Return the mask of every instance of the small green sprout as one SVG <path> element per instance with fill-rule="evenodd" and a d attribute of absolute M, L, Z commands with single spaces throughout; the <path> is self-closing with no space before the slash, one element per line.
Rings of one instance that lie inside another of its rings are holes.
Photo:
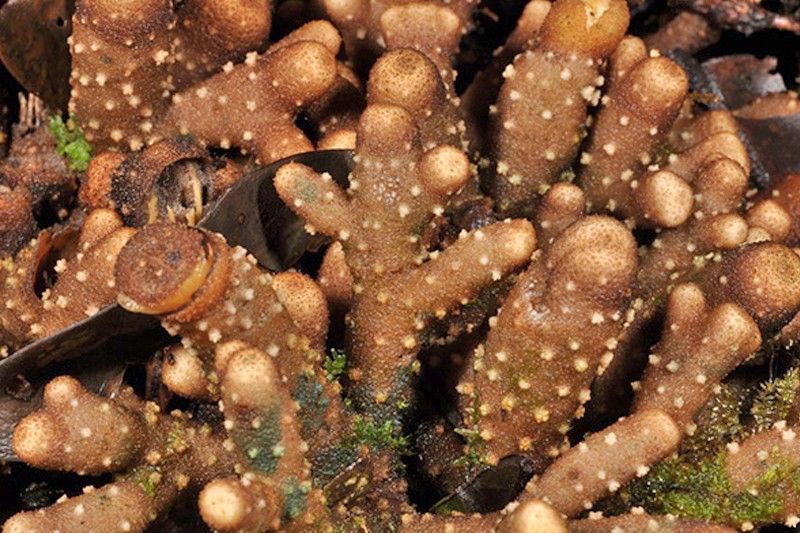
<path fill-rule="evenodd" d="M 85 172 L 87 168 L 92 155 L 92 148 L 86 139 L 74 115 L 71 114 L 66 123 L 61 116 L 57 114 L 51 116 L 49 124 L 49 130 L 56 141 L 58 154 L 66 159 L 71 170 L 79 172 Z"/>
<path fill-rule="evenodd" d="M 326 371 L 328 380 L 333 381 L 343 374 L 346 367 L 346 354 L 344 350 L 340 350 L 333 348 L 335 349 L 331 349 L 330 353 L 323 363 L 323 367 Z"/>

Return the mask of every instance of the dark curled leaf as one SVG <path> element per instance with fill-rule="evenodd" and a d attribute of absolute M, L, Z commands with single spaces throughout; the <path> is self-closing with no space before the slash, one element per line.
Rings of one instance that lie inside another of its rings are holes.
<path fill-rule="evenodd" d="M 702 64 L 704 71 L 714 80 L 724 99 L 726 106 L 730 109 L 737 109 L 750 103 L 757 98 L 766 94 L 785 91 L 786 87 L 780 74 L 774 73 L 778 63 L 776 58 L 770 56 L 760 60 L 754 56 L 745 54 L 738 54 L 711 59 Z"/>
<path fill-rule="evenodd" d="M 737 121 L 741 129 L 747 137 L 750 145 L 757 154 L 760 162 L 772 182 L 788 174 L 800 171 L 800 152 L 790 145 L 800 137 L 800 113 L 789 116 L 781 116 L 762 119 L 750 119 L 737 117 Z"/>
<path fill-rule="evenodd" d="M 313 250 L 324 242 L 322 238 L 310 235 L 304 231 L 304 222 L 291 212 L 277 196 L 273 183 L 273 177 L 279 168 L 290 161 L 300 162 L 320 172 L 328 172 L 338 184 L 346 186 L 352 162 L 352 152 L 343 150 L 313 152 L 290 157 L 255 171 L 242 178 L 222 196 L 201 221 L 200 226 L 216 231 L 224 235 L 229 243 L 244 246 L 263 265 L 272 270 L 279 271 L 290 267 L 308 250 Z"/>
<path fill-rule="evenodd" d="M 440 514 L 448 514 L 452 512 L 471 513 L 487 513 L 501 510 L 519 494 L 534 473 L 535 467 L 532 461 L 524 456 L 513 455 L 504 458 L 494 467 L 483 472 L 457 489 L 453 494 L 444 498 L 434 505 L 430 512 Z"/>
<path fill-rule="evenodd" d="M 71 32 L 71 19 L 74 8 L 74 0 L 9 0 L 0 10 L 0 59 L 9 71 L 25 89 L 38 95 L 53 109 L 65 110 L 69 99 L 69 79 L 71 63 L 67 39 Z"/>

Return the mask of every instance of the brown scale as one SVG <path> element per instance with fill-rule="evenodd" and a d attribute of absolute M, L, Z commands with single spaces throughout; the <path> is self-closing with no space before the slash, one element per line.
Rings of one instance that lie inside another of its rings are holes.
<path fill-rule="evenodd" d="M 117 480 L 99 488 L 87 487 L 82 495 L 68 498 L 42 510 L 19 513 L 5 523 L 3 531 L 17 533 L 35 531 L 101 531 L 140 532 L 171 507 L 182 493 L 198 489 L 210 480 L 233 471 L 233 454 L 226 450 L 222 439 L 208 426 L 193 422 L 189 416 L 178 411 L 163 415 L 155 404 L 143 402 L 128 388 L 111 400 L 90 393 L 71 377 L 61 375 L 46 386 L 42 408 L 24 418 L 15 429 L 13 443 L 16 454 L 29 465 L 40 468 L 86 473 L 116 473 Z"/>
<path fill-rule="evenodd" d="M 33 200 L 29 190 L 24 187 L 11 188 L 0 185 L 0 257 L 13 256 L 29 241 L 35 236 L 38 228 L 31 209 Z"/>
<path fill-rule="evenodd" d="M 76 176 L 67 166 L 64 159 L 57 152 L 56 142 L 48 129 L 49 112 L 35 95 L 20 96 L 20 121 L 13 126 L 10 141 L 10 150 L 6 158 L 0 160 L 0 256 L 12 256 L 37 234 L 38 226 L 35 217 L 43 215 L 46 220 L 51 214 L 63 220 L 67 215 L 66 207 L 70 205 L 77 185 Z"/>
<path fill-rule="evenodd" d="M 138 151 L 152 134 L 155 121 L 163 115 L 170 103 L 169 96 L 219 71 L 225 63 L 242 61 L 245 53 L 258 49 L 269 34 L 271 19 L 268 0 L 253 2 L 238 0 L 223 1 L 193 0 L 184 3 L 176 11 L 168 0 L 149 0 L 144 3 L 137 1 L 81 0 L 76 3 L 70 47 L 73 60 L 71 78 L 72 91 L 70 109 L 76 113 L 88 140 L 99 150 L 110 148 L 129 148 Z"/>
<path fill-rule="evenodd" d="M 306 430 L 303 435 L 314 453 L 339 437 L 338 431 L 348 431 L 348 422 L 343 416 L 338 383 L 328 381 L 322 368 L 324 343 L 328 320 L 324 295 L 312 280 L 299 273 L 285 272 L 274 276 L 259 269 L 254 258 L 241 247 L 230 248 L 221 236 L 180 224 L 158 223 L 147 226 L 136 234 L 120 255 L 115 275 L 121 305 L 131 311 L 159 316 L 166 331 L 181 337 L 183 347 L 171 350 L 168 362 L 162 369 L 162 378 L 169 388 L 182 396 L 197 399 L 213 399 L 219 397 L 220 378 L 213 365 L 213 352 L 223 343 L 231 341 L 248 344 L 274 358 L 291 394 L 306 404 L 298 415 Z M 326 404 L 320 404 L 302 396 L 304 389 L 319 387 Z"/>
<path fill-rule="evenodd" d="M 67 168 L 64 158 L 57 154 L 55 140 L 49 132 L 47 126 L 40 125 L 25 134 L 13 137 L 8 157 L 0 165 L 0 178 L 5 185 L 13 187 L 25 187 L 31 192 L 33 204 L 49 203 L 56 211 L 68 205 L 76 188 L 75 175 Z"/>
<path fill-rule="evenodd" d="M 510 221 L 491 225 L 465 236 L 444 251 L 428 255 L 420 244 L 421 234 L 432 214 L 443 210 L 446 198 L 464 184 L 470 174 L 466 154 L 451 145 L 440 145 L 427 151 L 422 148 L 420 131 L 424 131 L 402 107 L 372 103 L 361 117 L 358 129 L 356 160 L 348 192 L 342 191 L 326 174 L 320 175 L 299 164 L 286 165 L 275 175 L 276 190 L 286 204 L 306 220 L 311 229 L 339 239 L 354 280 L 353 306 L 348 319 L 348 335 L 350 371 L 358 404 L 374 413 L 381 408 L 396 414 L 399 405 L 408 400 L 410 374 L 416 365 L 421 333 L 432 319 L 445 317 L 448 310 L 472 298 L 479 290 L 525 263 L 532 252 L 535 238 L 530 224 L 524 221 Z M 438 76 L 431 71 L 429 85 Z"/>
<path fill-rule="evenodd" d="M 0 299 L 4 304 L 0 311 L 0 321 L 4 335 L 3 343 L 15 348 L 57 332 L 90 317 L 114 301 L 117 292 L 114 281 L 114 268 L 118 254 L 135 230 L 125 227 L 116 213 L 105 208 L 90 212 L 80 228 L 66 227 L 59 230 L 45 230 L 31 243 L 3 265 Z"/>
<path fill-rule="evenodd" d="M 628 300 L 637 262 L 635 241 L 625 226 L 609 217 L 584 217 L 567 228 L 544 252 L 536 257 L 527 271 L 520 276 L 496 318 L 492 319 L 486 342 L 475 351 L 471 372 L 463 378 L 457 389 L 463 395 L 462 406 L 479 418 L 476 428 L 485 447 L 486 461 L 494 463 L 507 455 L 521 452 L 533 455 L 538 461 L 547 462 L 545 455 L 555 457 L 572 419 L 582 415 L 582 406 L 589 398 L 589 388 L 598 369 L 607 364 L 608 343 L 616 338 L 623 325 L 622 315 Z"/>
<path fill-rule="evenodd" d="M 604 60 L 614 50 L 626 32 L 629 16 L 626 2 L 618 0 L 585 2 L 581 0 L 561 0 L 553 4 L 543 23 L 534 47 L 517 56 L 503 71 L 504 82 L 494 108 L 490 112 L 490 128 L 485 155 L 493 162 L 489 170 L 489 186 L 501 212 L 520 212 L 570 165 L 581 141 L 589 103 L 595 105 L 600 97 L 596 87 L 602 84 L 601 67 Z"/>
<path fill-rule="evenodd" d="M 648 47 L 657 50 L 663 54 L 679 50 L 689 54 L 694 54 L 718 41 L 722 32 L 703 16 L 693 12 L 683 10 L 653 33 L 646 36 L 645 41 Z"/>

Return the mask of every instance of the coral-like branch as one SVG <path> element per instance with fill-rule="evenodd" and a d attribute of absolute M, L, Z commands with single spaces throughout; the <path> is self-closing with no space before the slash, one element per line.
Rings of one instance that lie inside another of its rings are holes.
<path fill-rule="evenodd" d="M 569 428 L 570 420 L 582 414 L 582 406 L 589 398 L 589 388 L 598 370 L 607 364 L 607 345 L 616 338 L 622 327 L 621 314 L 625 307 L 637 265 L 635 241 L 624 225 L 610 218 L 596 216 L 583 218 L 566 229 L 554 242 L 547 253 L 536 258 L 512 289 L 487 337 L 486 343 L 476 350 L 471 373 L 463 378 L 457 389 L 469 399 L 466 404 L 478 418 L 477 430 L 488 452 L 487 460 L 492 463 L 511 453 L 520 452 L 554 457 L 558 455 L 562 436 Z"/>
<path fill-rule="evenodd" d="M 621 420 L 601 431 L 590 436 L 576 446 L 563 453 L 542 475 L 529 483 L 523 500 L 529 497 L 542 498 L 568 517 L 574 517 L 586 509 L 591 509 L 593 503 L 616 490 L 625 483 L 647 472 L 649 467 L 675 451 L 681 439 L 680 430 L 670 416 L 659 410 L 643 410 Z"/>
<path fill-rule="evenodd" d="M 644 513 L 633 513 L 625 515 L 605 518 L 591 518 L 579 520 L 574 520 L 569 522 L 570 531 L 577 533 L 602 533 L 612 531 L 628 532 L 641 531 L 695 533 L 733 533 L 737 530 L 721 525 L 710 524 L 706 521 L 697 519 L 678 519 L 671 515 L 661 516 L 648 515 Z"/>
<path fill-rule="evenodd" d="M 283 522 L 297 518 L 306 510 L 308 495 L 312 490 L 309 470 L 303 453 L 309 446 L 301 440 L 299 422 L 294 413 L 294 403 L 273 361 L 266 353 L 246 347 L 222 345 L 217 352 L 216 367 L 219 375 L 226 429 L 237 456 L 237 470 L 241 475 L 241 479 L 231 478 L 217 479 L 206 485 L 199 497 L 200 512 L 207 524 L 218 531 L 253 531 L 278 530 Z"/>
<path fill-rule="evenodd" d="M 160 316 L 167 331 L 180 335 L 184 349 L 172 352 L 172 365 L 166 365 L 162 375 L 168 387 L 185 396 L 199 398 L 217 398 L 219 377 L 212 364 L 214 351 L 224 342 L 235 341 L 247 343 L 275 358 L 282 379 L 301 408 L 298 416 L 312 451 L 326 447 L 327 440 L 335 438 L 343 422 L 337 384 L 329 382 L 322 367 L 324 338 L 327 327 L 327 310 L 322 293 L 313 281 L 297 273 L 284 273 L 273 276 L 258 269 L 254 258 L 241 248 L 230 248 L 220 236 L 186 226 L 162 223 L 147 226 L 136 234 L 120 255 L 116 271 L 116 284 L 120 292 L 119 301 L 128 310 Z"/>
<path fill-rule="evenodd" d="M 411 533 L 445 533 L 451 531 L 462 531 L 466 533 L 476 533 L 486 531 L 491 531 L 499 533 L 564 533 L 568 531 L 566 523 L 559 512 L 550 505 L 540 500 L 530 499 L 522 503 L 511 503 L 500 513 L 465 515 L 456 515 L 444 517 L 429 514 L 415 515 L 410 514 L 402 516 L 402 526 L 401 531 Z"/>
<path fill-rule="evenodd" d="M 629 17 L 626 3 L 622 1 L 584 2 L 580 0 L 563 0 L 554 4 L 544 21 L 535 47 L 519 56 L 503 72 L 505 80 L 499 94 L 492 120 L 487 154 L 493 161 L 490 178 L 492 191 L 501 212 L 514 212 L 525 208 L 537 194 L 558 178 L 560 171 L 569 166 L 578 149 L 589 103 L 596 103 L 600 96 L 595 87 L 604 83 L 599 69 L 602 61 L 613 52 L 626 31 Z"/>
<path fill-rule="evenodd" d="M 155 130 L 157 136 L 169 136 L 177 134 L 191 134 L 206 143 L 222 148 L 239 147 L 244 151 L 252 153 L 263 165 L 297 153 L 313 150 L 313 145 L 294 123 L 294 118 L 302 108 L 325 94 L 337 81 L 337 65 L 334 57 L 339 47 L 338 35 L 331 25 L 321 22 L 312 22 L 275 44 L 263 55 L 249 54 L 245 61 L 173 95 L 171 105 Z"/>
<path fill-rule="evenodd" d="M 642 154 L 654 154 L 664 141 L 688 91 L 688 80 L 682 69 L 675 63 L 665 58 L 647 58 L 626 69 L 616 63 L 627 60 L 612 55 L 611 66 L 615 75 L 604 98 L 605 102 L 594 125 L 591 142 L 582 158 L 585 165 L 581 171 L 580 180 L 589 202 L 594 210 L 608 210 L 622 217 L 632 217 L 640 223 L 645 220 L 662 227 L 674 227 L 683 223 L 690 214 L 694 203 L 691 188 L 678 176 L 668 171 L 658 171 L 642 175 L 638 169 L 644 166 Z"/>
<path fill-rule="evenodd" d="M 365 73 L 384 49 L 413 48 L 428 55 L 440 67 L 446 78 L 452 81 L 450 58 L 457 51 L 460 37 L 466 29 L 472 11 L 478 3 L 474 0 L 454 0 L 450 1 L 428 0 L 417 2 L 407 2 L 395 0 L 322 0 L 322 4 L 327 14 L 341 33 L 349 61 L 354 65 L 357 72 Z"/>
<path fill-rule="evenodd" d="M 444 251 L 427 256 L 420 244 L 420 234 L 432 213 L 441 210 L 446 199 L 466 181 L 469 171 L 467 156 L 453 146 L 441 145 L 425 151 L 412 116 L 398 106 L 374 104 L 368 107 L 359 122 L 356 166 L 352 174 L 349 194 L 339 189 L 330 178 L 297 164 L 286 165 L 276 174 L 275 185 L 280 197 L 316 230 L 340 239 L 353 276 L 355 293 L 350 318 L 350 376 L 355 382 L 356 398 L 362 407 L 374 410 L 385 404 L 393 411 L 408 401 L 408 381 L 420 344 L 419 334 L 433 317 L 443 317 L 450 308 L 468 300 L 482 288 L 524 263 L 531 254 L 534 244 L 533 230 L 527 222 L 519 221 L 492 225 L 468 235 Z M 430 83 L 439 83 L 436 71 L 429 73 Z M 462 275 L 455 277 L 450 274 L 456 271 Z"/>
<path fill-rule="evenodd" d="M 548 0 L 531 0 L 526 5 L 519 19 L 515 28 L 504 45 L 495 52 L 491 62 L 483 71 L 479 72 L 461 97 L 467 128 L 467 134 L 470 141 L 470 150 L 474 152 L 480 152 L 484 144 L 485 126 L 489 119 L 490 107 L 496 100 L 504 79 L 502 75 L 503 69 L 514 60 L 515 56 L 533 46 L 533 42 L 553 4 Z"/>
<path fill-rule="evenodd" d="M 670 414 L 677 424 L 685 430 L 692 425 L 694 415 L 712 396 L 716 387 L 729 373 L 758 349 L 761 343 L 761 336 L 757 325 L 742 307 L 732 303 L 724 303 L 710 310 L 700 288 L 692 284 L 684 284 L 675 288 L 670 295 L 666 311 L 665 327 L 659 344 L 655 346 L 649 358 L 650 363 L 637 390 L 635 409 L 660 409 Z"/>
<path fill-rule="evenodd" d="M 164 0 L 149 0 L 145 2 L 98 0 L 81 0 L 76 3 L 71 40 L 72 66 L 71 81 L 73 93 L 69 108 L 75 112 L 89 139 L 99 150 L 111 147 L 140 149 L 151 135 L 156 121 L 162 117 L 170 103 L 170 96 L 219 71 L 226 63 L 241 61 L 245 53 L 258 49 L 267 37 L 271 23 L 270 4 L 268 0 L 248 1 L 234 0 L 219 2 L 204 0 L 191 0 L 174 9 L 171 2 Z"/>
<path fill-rule="evenodd" d="M 112 401 L 87 392 L 74 378 L 63 376 L 50 382 L 45 390 L 43 407 L 21 421 L 14 432 L 14 449 L 21 459 L 40 468 L 67 470 L 83 473 L 117 472 L 118 480 L 99 489 L 88 488 L 83 495 L 67 499 L 45 509 L 15 515 L 4 525 L 4 531 L 15 532 L 59 529 L 63 531 L 95 530 L 114 531 L 142 531 L 162 512 L 168 510 L 181 492 L 197 488 L 216 477 L 232 471 L 233 461 L 220 439 L 214 435 L 209 427 L 192 421 L 178 410 L 169 415 L 160 414 L 157 405 L 142 402 L 128 389 Z"/>
<path fill-rule="evenodd" d="M 777 492 L 780 496 L 779 501 L 772 508 L 772 516 L 762 516 L 762 520 L 784 521 L 788 524 L 797 525 L 800 512 L 800 498 L 794 485 L 798 470 L 797 455 L 800 450 L 800 441 L 797 437 L 797 427 L 789 427 L 784 421 L 776 423 L 774 428 L 757 433 L 740 442 L 729 445 L 725 463 L 725 471 L 730 480 L 732 491 L 737 492 L 766 490 L 778 488 Z"/>

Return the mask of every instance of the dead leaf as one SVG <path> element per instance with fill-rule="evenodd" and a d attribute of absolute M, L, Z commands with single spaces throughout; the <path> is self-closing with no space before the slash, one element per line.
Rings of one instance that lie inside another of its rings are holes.
<path fill-rule="evenodd" d="M 70 91 L 69 78 L 71 67 L 71 59 L 67 39 L 71 32 L 71 18 L 74 11 L 74 0 L 9 0 L 0 10 L 0 59 L 7 69 L 26 90 L 40 96 L 51 109 L 66 110 Z"/>

